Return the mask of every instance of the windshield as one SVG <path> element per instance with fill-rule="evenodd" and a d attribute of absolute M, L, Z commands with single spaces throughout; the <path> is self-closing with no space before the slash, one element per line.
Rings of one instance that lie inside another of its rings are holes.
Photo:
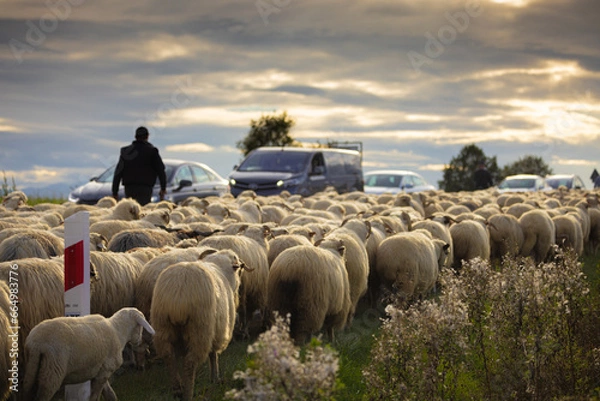
<path fill-rule="evenodd" d="M 299 152 L 289 152 L 280 151 L 276 152 L 256 152 L 247 157 L 237 170 L 243 172 L 281 172 L 300 173 L 306 169 L 310 155 L 309 153 Z"/>
<path fill-rule="evenodd" d="M 375 187 L 399 187 L 403 177 L 402 175 L 380 174 L 374 174 L 372 175 L 367 175 L 365 178 L 365 185 Z"/>
<path fill-rule="evenodd" d="M 571 186 L 571 180 L 568 178 L 558 179 L 560 178 L 557 178 L 553 179 L 548 179 L 546 180 L 547 184 L 556 189 L 557 188 L 562 185 L 562 186 L 566 186 L 568 188 L 572 187 Z"/>
<path fill-rule="evenodd" d="M 99 183 L 112 183 L 114 175 L 114 172 L 116 168 L 116 165 L 113 165 L 102 173 L 95 181 Z M 174 166 L 170 165 L 165 165 L 165 169 L 167 180 L 169 180 L 174 169 Z M 160 183 L 159 182 L 157 177 L 157 179 L 156 184 Z"/>
<path fill-rule="evenodd" d="M 509 180 L 506 180 L 499 184 L 498 188 L 503 189 L 526 188 L 535 188 L 535 179 L 513 179 Z"/>

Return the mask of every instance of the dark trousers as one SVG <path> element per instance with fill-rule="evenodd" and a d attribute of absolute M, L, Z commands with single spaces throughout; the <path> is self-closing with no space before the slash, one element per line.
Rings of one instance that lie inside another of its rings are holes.
<path fill-rule="evenodd" d="M 125 185 L 125 197 L 134 199 L 142 206 L 150 202 L 153 188 L 152 186 L 134 184 Z"/>

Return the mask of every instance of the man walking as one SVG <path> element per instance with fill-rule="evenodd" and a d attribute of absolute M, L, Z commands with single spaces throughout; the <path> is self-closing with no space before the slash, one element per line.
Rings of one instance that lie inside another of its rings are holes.
<path fill-rule="evenodd" d="M 148 142 L 149 134 L 147 128 L 141 126 L 136 129 L 135 138 L 131 145 L 121 148 L 119 161 L 116 168 L 113 180 L 112 189 L 113 197 L 118 201 L 118 191 L 121 179 L 125 188 L 125 196 L 136 200 L 140 205 L 144 205 L 150 202 L 152 194 L 152 190 L 158 176 L 160 184 L 160 189 L 159 196 L 162 201 L 166 192 L 166 180 L 165 167 L 159 153 L 158 149 Z"/>
<path fill-rule="evenodd" d="M 475 189 L 478 190 L 486 189 L 493 186 L 493 182 L 491 173 L 487 169 L 484 161 L 480 161 L 477 169 L 474 174 L 474 179 Z"/>

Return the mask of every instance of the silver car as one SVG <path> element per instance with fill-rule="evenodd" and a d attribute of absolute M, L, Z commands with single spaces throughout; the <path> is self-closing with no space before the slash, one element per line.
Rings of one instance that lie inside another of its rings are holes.
<path fill-rule="evenodd" d="M 379 170 L 369 172 L 364 174 L 364 193 L 377 195 L 385 193 L 389 193 L 396 194 L 402 192 L 409 193 L 427 191 L 436 189 L 433 185 L 429 184 L 420 174 L 406 170 Z"/>
<path fill-rule="evenodd" d="M 200 198 L 210 196 L 222 196 L 230 192 L 228 182 L 211 168 L 202 163 L 170 159 L 163 159 L 166 169 L 167 185 L 165 199 L 174 203 L 178 203 L 189 197 L 194 196 Z M 69 201 L 80 204 L 96 204 L 98 200 L 106 196 L 112 196 L 112 183 L 116 164 L 104 171 L 99 177 L 94 177 L 87 183 L 73 190 L 68 197 Z M 160 186 L 158 180 L 154 187 L 151 202 L 158 202 Z M 122 183 L 119 190 L 119 198 L 124 197 L 124 189 Z"/>

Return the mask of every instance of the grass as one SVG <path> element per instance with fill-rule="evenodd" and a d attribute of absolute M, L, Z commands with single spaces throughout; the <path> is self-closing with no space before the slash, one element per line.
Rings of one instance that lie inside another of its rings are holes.
<path fill-rule="evenodd" d="M 361 400 L 365 389 L 365 385 L 362 379 L 362 369 L 369 362 L 370 350 L 379 325 L 380 311 L 368 308 L 364 305 L 360 306 L 352 327 L 337 335 L 335 343 L 332 347 L 338 351 L 340 359 L 339 379 L 343 382 L 344 386 L 338 395 L 337 400 Z M 155 361 L 143 372 L 139 372 L 129 369 L 121 372 L 113 378 L 112 387 L 120 399 L 131 401 L 173 401 L 178 400 L 171 395 L 170 378 L 168 368 L 160 361 Z M 247 355 L 246 350 L 251 341 L 233 340 L 228 347 L 221 355 L 219 360 L 222 379 L 222 383 L 214 384 L 210 382 L 208 363 L 201 365 L 198 370 L 195 386 L 195 399 L 222 400 L 227 391 L 234 388 L 237 384 L 233 379 L 233 373 L 238 370 L 246 370 Z"/>

